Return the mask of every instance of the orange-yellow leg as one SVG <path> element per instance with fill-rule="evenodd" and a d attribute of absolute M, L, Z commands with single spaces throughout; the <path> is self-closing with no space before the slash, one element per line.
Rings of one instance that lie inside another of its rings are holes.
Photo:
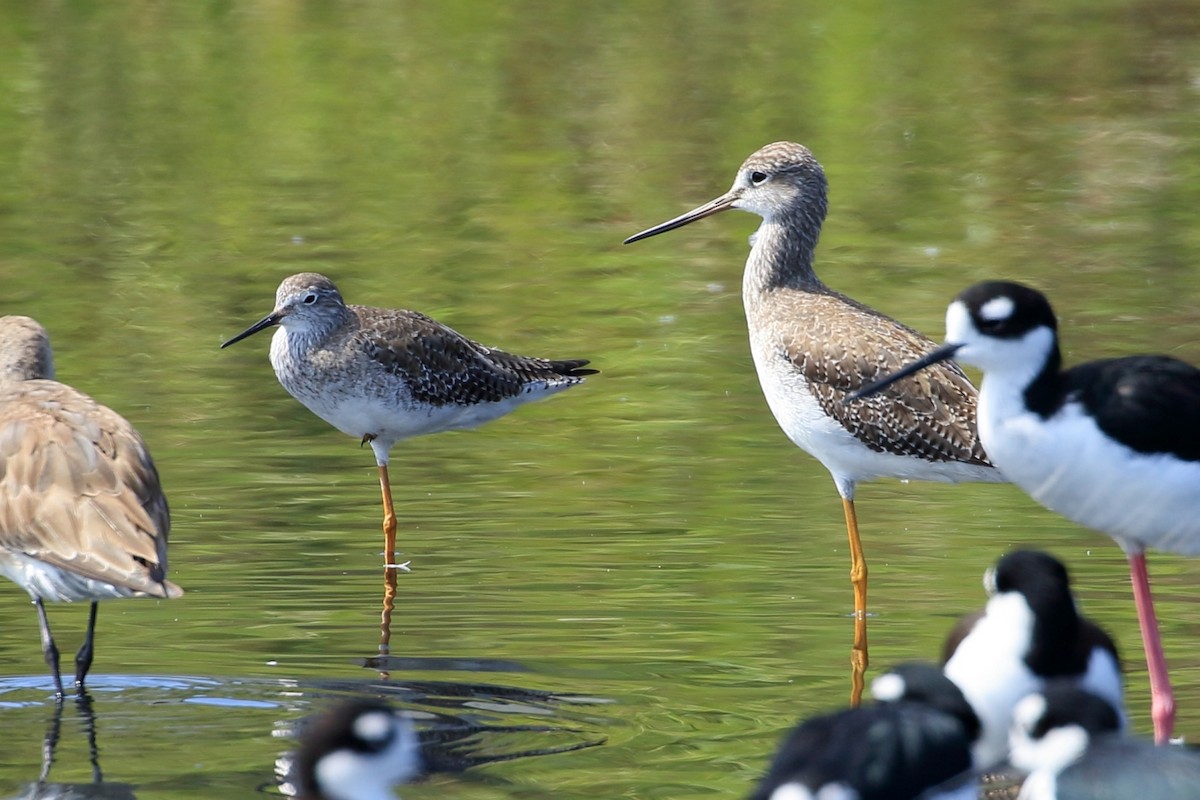
<path fill-rule="evenodd" d="M 390 482 L 386 463 L 378 466 L 384 514 L 383 523 L 383 530 L 385 538 L 384 559 L 385 565 L 393 565 L 396 553 L 396 536 L 397 524 L 390 487 Z"/>
<path fill-rule="evenodd" d="M 860 705 L 865 683 L 865 673 L 869 663 L 866 626 L 867 568 L 863 553 L 853 500 L 843 498 L 843 506 L 848 534 L 851 556 L 851 567 L 850 576 L 854 593 L 854 636 L 850 660 L 852 668 L 851 679 L 851 694 L 850 701 L 853 708 Z"/>

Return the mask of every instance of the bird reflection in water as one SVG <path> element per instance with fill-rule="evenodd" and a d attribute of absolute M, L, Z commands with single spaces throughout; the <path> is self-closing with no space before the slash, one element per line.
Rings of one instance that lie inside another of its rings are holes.
<path fill-rule="evenodd" d="M 99 750 L 96 738 L 96 721 L 92 698 L 86 691 L 80 690 L 74 701 L 80 724 L 87 738 L 92 777 L 91 783 L 55 783 L 50 781 L 51 768 L 55 762 L 55 754 L 60 739 L 65 702 L 61 700 L 56 702 L 43 740 L 41 769 L 37 780 L 24 786 L 19 794 L 15 795 L 12 800 L 135 800 L 134 787 L 129 784 L 104 781 L 99 761 Z"/>

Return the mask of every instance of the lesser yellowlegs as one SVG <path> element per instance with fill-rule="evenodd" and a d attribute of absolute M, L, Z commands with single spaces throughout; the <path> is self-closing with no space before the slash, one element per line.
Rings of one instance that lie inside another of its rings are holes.
<path fill-rule="evenodd" d="M 82 690 L 94 654 L 94 630 L 99 599 L 147 596 L 174 599 L 183 591 L 166 579 L 169 511 L 154 463 L 141 436 L 123 417 L 85 394 L 54 380 L 52 353 L 46 329 L 28 316 L 0 317 L 0 572 L 28 591 L 38 612 L 44 657 L 53 674 L 57 695 L 63 696 L 58 650 L 51 634 L 43 601 L 91 601 L 86 637 L 75 658 L 75 685 Z"/>
<path fill-rule="evenodd" d="M 385 559 L 390 565 L 395 555 L 396 520 L 387 470 L 390 450 L 397 441 L 419 435 L 473 427 L 506 414 L 522 404 L 566 390 L 597 370 L 584 368 L 588 360 L 549 360 L 514 355 L 479 344 L 427 316 L 416 311 L 347 305 L 331 280 L 317 273 L 301 273 L 286 278 L 277 289 L 275 310 L 221 346 L 226 347 L 268 327 L 279 326 L 271 342 L 270 361 L 282 386 L 308 409 L 339 430 L 371 445 L 377 462 L 384 511 Z"/>
<path fill-rule="evenodd" d="M 831 473 L 843 502 L 851 553 L 851 578 L 854 588 L 855 640 L 852 652 L 852 702 L 859 702 L 867 663 L 866 620 L 867 573 L 854 507 L 856 483 L 880 477 L 942 481 L 1001 481 L 979 444 L 974 425 L 976 391 L 958 367 L 947 365 L 919 386 L 902 388 L 875 399 L 869 406 L 845 406 L 846 395 L 931 348 L 930 339 L 882 314 L 826 287 L 813 270 L 813 256 L 827 208 L 827 183 L 824 171 L 807 147 L 786 141 L 762 147 L 743 162 L 729 191 L 706 204 L 627 239 L 626 244 L 662 233 L 734 207 L 757 214 L 764 220 L 754 235 L 743 278 L 743 294 L 752 354 L 766 400 L 784 432 L 799 447 L 818 459 Z"/>
<path fill-rule="evenodd" d="M 1125 736 L 1120 732 L 1121 716 L 1107 701 L 1069 682 L 1054 682 L 1039 693 L 1029 695 L 1016 706 L 1011 737 L 1011 764 L 1028 773 L 1018 800 L 1194 800 L 1200 782 L 1200 755 L 1191 747 L 1156 747 L 1151 741 Z"/>
<path fill-rule="evenodd" d="M 301 743 L 295 754 L 294 773 L 300 800 L 394 800 L 393 786 L 409 780 L 419 772 L 421 762 L 417 735 L 408 722 L 398 716 L 385 704 L 379 701 L 361 700 L 341 703 L 306 722 L 301 732 Z"/>
<path fill-rule="evenodd" d="M 948 638 L 943 656 L 945 674 L 958 685 L 981 719 L 983 733 L 974 748 L 976 764 L 989 769 L 1005 761 L 1014 705 L 1025 695 L 1038 690 L 1052 680 L 1069 680 L 1097 693 L 1120 709 L 1123 702 L 1123 684 L 1116 644 L 1103 629 L 1079 613 L 1072 594 L 1067 570 L 1059 560 L 1042 551 L 1018 550 L 1005 555 L 986 573 L 985 582 L 991 596 L 982 612 L 966 617 Z"/>
<path fill-rule="evenodd" d="M 1137 356 L 1088 362 L 1063 371 L 1055 315 L 1045 296 L 1027 286 L 992 280 L 965 289 L 946 311 L 946 344 L 905 368 L 861 391 L 864 396 L 931 365 L 939 366 L 952 357 L 983 369 L 979 422 L 980 436 L 990 456 L 1007 477 L 1040 503 L 1079 524 L 1109 534 L 1126 551 L 1149 671 L 1155 736 L 1160 743 L 1169 739 L 1174 719 L 1174 702 L 1146 570 L 1145 549 L 1151 547 L 1194 556 L 1200 552 L 1200 369 L 1166 356 Z"/>
<path fill-rule="evenodd" d="M 932 664 L 913 663 L 901 665 L 877 678 L 871 686 L 876 704 L 808 718 L 783 739 L 767 774 L 751 794 L 749 800 L 848 800 L 852 798 L 918 798 L 945 800 L 977 797 L 979 781 L 972 768 L 970 744 L 980 728 L 973 711 L 957 687 Z"/>

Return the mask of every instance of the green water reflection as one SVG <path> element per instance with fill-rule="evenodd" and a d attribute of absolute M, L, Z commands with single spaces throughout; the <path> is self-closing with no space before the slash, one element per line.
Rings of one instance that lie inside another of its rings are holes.
<path fill-rule="evenodd" d="M 945 303 L 962 285 L 996 275 L 1030 282 L 1049 292 L 1061 313 L 1068 360 L 1152 350 L 1200 361 L 1200 171 L 1197 3 L 616 2 L 612 3 L 70 2 L 0 3 L 0 312 L 33 314 L 51 330 L 61 377 L 125 413 L 149 440 L 173 503 L 172 575 L 189 593 L 180 602 L 105 604 L 99 627 L 97 722 L 105 774 L 149 797 L 247 796 L 270 777 L 274 722 L 304 713 L 303 703 L 231 708 L 191 702 L 200 690 L 123 689 L 114 676 L 190 676 L 218 681 L 216 696 L 238 696 L 237 681 L 370 678 L 353 660 L 374 654 L 378 635 L 379 500 L 371 455 L 303 410 L 273 380 L 263 339 L 221 352 L 219 343 L 268 311 L 280 278 L 310 268 L 331 275 L 350 302 L 418 308 L 485 342 L 523 353 L 590 358 L 603 373 L 583 386 L 475 431 L 411 440 L 392 452 L 401 546 L 415 570 L 401 579 L 392 650 L 405 655 L 516 660 L 532 671 L 503 677 L 510 684 L 610 698 L 585 724 L 607 744 L 567 755 L 501 764 L 411 787 L 405 796 L 665 797 L 745 794 L 783 727 L 845 701 L 851 602 L 841 509 L 828 474 L 784 439 L 764 406 L 747 352 L 739 280 L 753 218 L 731 214 L 628 249 L 622 238 L 724 191 L 746 153 L 782 137 L 807 143 L 827 167 L 833 194 L 817 268 L 827 283 L 938 337 Z M 1128 658 L 1132 722 L 1148 732 L 1148 695 L 1123 559 L 1116 547 L 1043 512 L 1010 486 L 864 485 L 858 505 L 871 570 L 873 663 L 934 655 L 953 618 L 981 601 L 980 573 L 1009 546 L 1043 544 L 1072 566 L 1086 610 L 1114 631 Z M 1185 735 L 1200 731 L 1200 618 L 1192 562 L 1158 555 L 1150 562 Z M 0 762 L 0 794 L 36 778 L 48 705 L 31 688 L 0 709 L 10 741 Z M 34 615 L 18 588 L 0 584 L 0 676 L 42 676 Z M 87 749 L 66 731 L 55 773 L 86 782 Z M 51 609 L 64 647 L 74 648 L 82 608 Z"/>

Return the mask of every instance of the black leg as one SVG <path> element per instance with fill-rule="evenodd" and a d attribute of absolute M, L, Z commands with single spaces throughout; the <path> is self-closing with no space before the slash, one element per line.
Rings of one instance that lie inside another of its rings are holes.
<path fill-rule="evenodd" d="M 42 766 L 38 781 L 39 786 L 47 781 L 55 756 L 55 752 L 60 736 L 63 707 L 62 697 L 57 702 L 43 741 L 42 750 Z"/>
<path fill-rule="evenodd" d="M 92 767 L 92 784 L 102 783 L 103 777 L 99 762 L 99 753 L 96 738 L 96 723 L 92 697 L 81 685 L 76 700 L 78 713 L 86 733 L 89 747 L 90 760 Z"/>
<path fill-rule="evenodd" d="M 88 624 L 85 639 L 76 656 L 75 686 L 82 690 L 84 685 L 84 681 L 93 661 L 93 648 L 94 630 L 97 614 L 98 602 L 93 600 L 91 604 Z"/>
<path fill-rule="evenodd" d="M 59 652 L 53 640 L 43 603 L 42 598 L 35 598 L 33 602 L 38 612 L 42 645 L 45 661 L 51 669 L 56 688 L 56 697 L 61 700 L 64 695 L 59 666 Z"/>

